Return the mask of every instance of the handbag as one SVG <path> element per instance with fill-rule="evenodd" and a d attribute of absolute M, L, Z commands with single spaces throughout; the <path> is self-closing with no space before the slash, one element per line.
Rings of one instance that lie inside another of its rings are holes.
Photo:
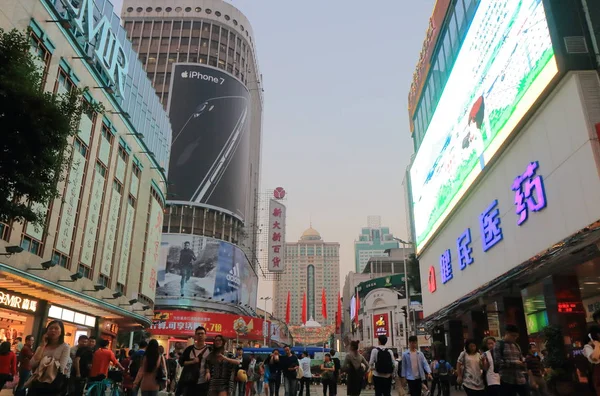
<path fill-rule="evenodd" d="M 34 373 L 24 385 L 24 388 L 40 388 L 52 390 L 57 390 L 62 389 L 65 382 L 66 377 L 60 370 L 60 362 L 54 358 L 49 356 L 43 357 Z"/>
<path fill-rule="evenodd" d="M 296 378 L 298 379 L 302 379 L 304 375 L 304 371 L 303 371 L 302 367 L 299 366 L 297 369 L 297 373 Z"/>

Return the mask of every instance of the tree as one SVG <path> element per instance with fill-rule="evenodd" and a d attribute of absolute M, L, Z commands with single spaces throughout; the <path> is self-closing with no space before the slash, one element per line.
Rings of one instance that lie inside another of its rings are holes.
<path fill-rule="evenodd" d="M 66 94 L 58 95 L 43 91 L 42 82 L 42 72 L 36 64 L 36 55 L 30 51 L 30 39 L 28 34 L 15 30 L 8 32 L 0 29 L 0 196 L 0 221 L 7 223 L 11 221 L 28 221 L 40 226 L 45 225 L 46 211 L 39 211 L 33 203 L 46 205 L 59 195 L 58 184 L 62 177 L 71 153 L 69 149 L 71 138 L 77 131 L 82 111 L 89 111 L 92 105 L 81 99 L 85 89 L 75 89 Z"/>

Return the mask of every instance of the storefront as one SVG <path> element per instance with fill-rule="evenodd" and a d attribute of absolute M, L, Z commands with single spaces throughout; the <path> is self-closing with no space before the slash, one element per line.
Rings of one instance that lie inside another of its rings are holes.
<path fill-rule="evenodd" d="M 33 332 L 34 318 L 38 311 L 39 300 L 31 296 L 20 294 L 10 290 L 4 289 L 0 289 L 0 342 L 8 341 L 12 343 L 19 337 L 24 342 L 26 336 Z"/>
<path fill-rule="evenodd" d="M 600 181 L 599 173 L 600 151 L 598 140 L 600 129 L 600 115 L 590 111 L 595 101 L 585 93 L 600 91 L 600 84 L 594 71 L 568 74 L 494 163 L 487 168 L 478 185 L 466 196 L 429 243 L 419 250 L 426 326 L 452 348 L 451 357 L 455 359 L 467 336 L 480 340 L 489 334 L 500 338 L 505 324 L 516 324 L 521 331 L 520 341 L 525 349 L 529 341 L 544 346 L 543 330 L 549 325 L 556 325 L 563 331 L 565 346 L 572 357 L 578 355 L 587 334 L 586 325 L 600 304 Z"/>
<path fill-rule="evenodd" d="M 84 335 L 91 337 L 95 337 L 96 333 L 96 328 L 97 318 L 89 315 L 56 305 L 50 304 L 48 310 L 48 315 L 47 323 L 48 323 L 54 320 L 60 320 L 63 322 L 65 329 L 65 342 L 72 346 L 76 345 L 79 336 Z"/>
<path fill-rule="evenodd" d="M 263 342 L 263 319 L 254 317 L 222 313 L 186 311 L 182 310 L 162 310 L 155 312 L 153 323 L 149 331 L 167 351 L 180 351 L 193 342 L 195 330 L 198 326 L 203 326 L 206 330 L 208 343 L 211 343 L 216 335 L 221 335 L 227 339 L 230 348 L 236 345 L 251 347 L 255 346 L 256 342 Z"/>

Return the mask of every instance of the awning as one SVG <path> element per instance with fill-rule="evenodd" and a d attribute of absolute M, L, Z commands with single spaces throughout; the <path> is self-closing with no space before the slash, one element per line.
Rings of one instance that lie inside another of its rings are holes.
<path fill-rule="evenodd" d="M 123 307 L 111 304 L 99 299 L 47 280 L 34 274 L 22 271 L 6 264 L 0 263 L 0 288 L 10 290 L 43 300 L 80 312 L 116 322 L 122 328 L 139 326 L 148 327 L 151 323 L 151 317 L 144 316 L 143 311 L 135 312 L 136 305 Z M 126 301 L 126 298 L 121 298 L 114 300 L 116 304 Z M 148 311 L 150 316 L 153 311 Z"/>

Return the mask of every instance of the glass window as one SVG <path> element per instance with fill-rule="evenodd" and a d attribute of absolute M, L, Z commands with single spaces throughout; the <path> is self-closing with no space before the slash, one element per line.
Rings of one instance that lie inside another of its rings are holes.
<path fill-rule="evenodd" d="M 449 33 L 446 31 L 444 35 L 443 43 L 443 47 L 442 49 L 445 54 L 445 62 L 447 73 L 451 70 L 452 61 L 452 57 L 453 51 Z"/>

